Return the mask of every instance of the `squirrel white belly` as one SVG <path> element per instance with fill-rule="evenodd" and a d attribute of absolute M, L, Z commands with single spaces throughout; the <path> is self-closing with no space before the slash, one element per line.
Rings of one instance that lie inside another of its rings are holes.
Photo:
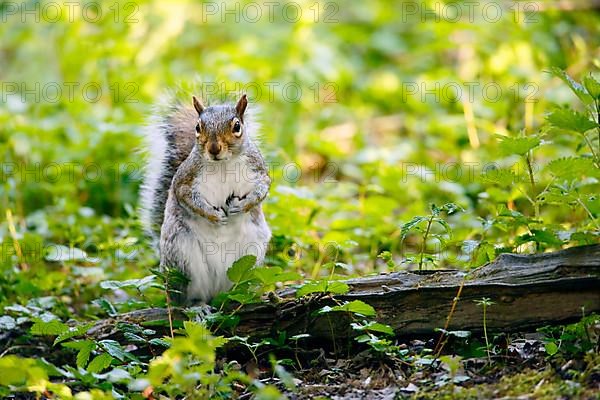
<path fill-rule="evenodd" d="M 260 205 L 268 193 L 270 180 L 265 162 L 252 137 L 255 127 L 246 113 L 247 99 L 244 94 L 235 106 L 227 104 L 205 107 L 193 96 L 194 108 L 178 103 L 170 105 L 162 119 L 151 124 L 149 139 L 149 159 L 145 181 L 142 192 L 142 219 L 152 236 L 159 241 L 160 267 L 175 267 L 184 272 L 190 280 L 183 297 L 189 303 L 196 300 L 207 302 L 217 294 L 232 287 L 226 273 L 233 262 L 245 255 L 254 254 L 259 262 L 263 260 L 271 234 Z"/>

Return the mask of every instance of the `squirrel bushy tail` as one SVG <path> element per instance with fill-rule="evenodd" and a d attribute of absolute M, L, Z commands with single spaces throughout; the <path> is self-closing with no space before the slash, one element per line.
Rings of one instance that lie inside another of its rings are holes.
<path fill-rule="evenodd" d="M 144 175 L 144 182 L 141 188 L 141 218 L 144 228 L 156 244 L 160 237 L 160 230 L 163 222 L 165 206 L 172 180 L 179 166 L 189 155 L 194 145 L 195 139 L 195 128 L 198 118 L 198 114 L 191 105 L 185 104 L 180 100 L 172 96 L 156 107 L 144 134 L 145 147 L 147 159 Z"/>

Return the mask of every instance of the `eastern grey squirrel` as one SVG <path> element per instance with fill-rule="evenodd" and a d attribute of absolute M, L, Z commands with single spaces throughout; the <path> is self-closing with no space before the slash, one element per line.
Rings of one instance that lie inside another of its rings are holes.
<path fill-rule="evenodd" d="M 159 247 L 161 268 L 172 267 L 180 269 L 189 279 L 188 287 L 182 291 L 184 301 L 189 303 L 199 300 L 206 303 L 218 293 L 229 289 L 231 285 L 226 273 L 234 261 L 247 254 L 255 255 L 259 264 L 263 260 L 271 234 L 260 205 L 267 195 L 271 184 L 266 164 L 253 138 L 257 127 L 247 107 L 249 101 L 244 93 L 236 104 L 223 104 L 205 107 L 194 95 L 190 106 L 178 100 L 170 100 L 151 121 L 146 136 L 149 156 L 141 192 L 142 222 Z"/>

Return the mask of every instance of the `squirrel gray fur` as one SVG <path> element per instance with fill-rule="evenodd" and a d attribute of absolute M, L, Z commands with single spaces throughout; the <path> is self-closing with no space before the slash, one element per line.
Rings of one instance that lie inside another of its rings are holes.
<path fill-rule="evenodd" d="M 174 99 L 152 119 L 146 135 L 146 143 L 149 157 L 141 193 L 142 223 L 158 245 L 161 268 L 176 267 L 190 279 L 187 288 L 182 291 L 184 301 L 191 303 L 197 300 L 207 302 L 218 293 L 229 289 L 231 285 L 226 273 L 231 264 L 244 255 L 254 254 L 259 264 L 263 260 L 271 234 L 260 205 L 267 195 L 271 182 L 265 162 L 254 140 L 257 127 L 247 107 L 247 98 L 244 94 L 236 104 L 223 104 L 206 107 L 194 96 L 190 105 Z"/>

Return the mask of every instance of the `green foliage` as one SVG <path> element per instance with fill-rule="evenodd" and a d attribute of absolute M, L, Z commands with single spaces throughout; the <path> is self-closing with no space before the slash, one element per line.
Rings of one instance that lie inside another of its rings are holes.
<path fill-rule="evenodd" d="M 313 21 L 313 3 L 302 3 L 303 19 L 292 24 L 282 15 L 254 22 L 207 17 L 204 2 L 143 0 L 135 3 L 134 22 L 126 21 L 132 10 L 119 3 L 92 21 L 77 12 L 73 20 L 23 22 L 8 3 L 0 5 L 1 60 L 0 147 L 3 163 L 0 172 L 0 332 L 6 340 L 0 359 L 0 398 L 25 390 L 38 397 L 83 398 L 139 397 L 152 385 L 156 398 L 192 395 L 234 398 L 244 392 L 263 399 L 281 397 L 277 389 L 247 374 L 235 363 L 216 361 L 227 339 L 194 322 L 173 321 L 174 338 L 157 337 L 152 328 L 133 322 L 114 326 L 120 340 L 93 340 L 87 333 L 96 320 L 144 308 L 165 306 L 179 294 L 187 279 L 177 270 L 158 271 L 155 253 L 140 227 L 136 212 L 143 161 L 138 152 L 147 115 L 166 88 L 198 94 L 210 84 L 222 83 L 226 87 L 206 96 L 217 102 L 245 88 L 262 109 L 262 149 L 272 168 L 273 187 L 263 208 L 274 235 L 265 265 L 256 265 L 252 256 L 239 259 L 228 272 L 234 289 L 214 299 L 219 309 L 212 317 L 210 329 L 234 330 L 237 321 L 234 310 L 292 282 L 298 288 L 296 296 L 334 297 L 350 291 L 343 279 L 405 268 L 474 268 L 505 252 L 528 253 L 598 242 L 600 206 L 600 87 L 595 53 L 600 44 L 598 13 L 549 10 L 536 13 L 537 23 L 527 24 L 509 12 L 496 22 L 421 21 L 420 15 L 408 16 L 401 2 L 340 3 L 333 22 Z M 405 359 L 407 353 L 391 339 L 392 328 L 378 323 L 371 307 L 365 303 L 339 302 L 317 315 L 337 321 L 347 316 L 359 342 L 387 360 Z M 564 330 L 571 338 L 554 331 L 546 346 L 557 357 L 588 348 L 581 331 Z M 259 360 L 261 349 L 299 343 L 304 338 L 282 336 L 261 344 L 239 337 Z M 303 95 L 295 102 L 279 88 L 269 96 L 266 83 L 298 86 Z M 290 383 L 281 363 L 268 362 L 263 369 Z M 102 96 L 93 102 L 79 89 L 89 83 L 102 89 Z M 41 92 L 57 83 L 63 94 L 54 102 Z M 497 99 L 482 93 L 486 84 L 502 90 Z M 448 96 L 449 88 L 462 88 L 462 96 Z M 67 95 L 69 81 L 77 84 L 73 97 Z M 153 349 L 148 356 L 139 355 L 141 346 Z M 445 364 L 455 368 L 457 360 L 444 358 Z M 469 83 L 478 83 L 471 98 Z"/>
<path fill-rule="evenodd" d="M 231 384 L 235 381 L 254 386 L 253 390 L 258 398 L 268 395 L 274 398 L 280 398 L 278 392 L 274 387 L 266 386 L 258 382 L 254 382 L 246 375 L 240 371 L 230 370 L 226 367 L 223 374 L 216 372 L 215 367 L 216 351 L 226 343 L 227 339 L 221 336 L 213 336 L 205 326 L 191 322 L 184 322 L 184 336 L 179 336 L 171 340 L 170 348 L 150 363 L 147 377 L 143 379 L 153 386 L 155 393 L 163 393 L 171 397 L 186 395 L 191 395 L 203 398 L 211 398 L 215 396 L 229 396 L 233 390 Z"/>
<path fill-rule="evenodd" d="M 483 298 L 475 301 L 477 305 L 482 307 L 483 311 L 483 315 L 482 322 L 483 328 L 486 347 L 485 347 L 489 363 L 491 364 L 491 356 L 492 348 L 490 342 L 488 338 L 487 325 L 487 309 L 494 304 L 490 298 L 484 297 Z"/>
<path fill-rule="evenodd" d="M 430 204 L 431 214 L 424 216 L 417 216 L 402 226 L 401 231 L 402 243 L 411 231 L 422 233 L 420 253 L 408 253 L 405 263 L 418 261 L 418 267 L 420 271 L 423 265 L 429 263 L 436 265 L 437 258 L 435 253 L 427 252 L 427 243 L 430 238 L 435 239 L 440 246 L 439 252 L 443 251 L 452 234 L 451 226 L 440 216 L 444 211 L 447 215 L 451 215 L 458 211 L 462 211 L 462 208 L 453 203 L 448 203 L 438 208 L 435 204 Z M 441 231 L 434 230 L 436 225 L 440 227 Z"/>
<path fill-rule="evenodd" d="M 580 357 L 586 353 L 598 351 L 598 334 L 594 331 L 594 327 L 600 322 L 600 317 L 596 314 L 582 317 L 579 322 L 563 326 L 539 328 L 544 336 L 544 344 L 547 355 L 564 361 L 576 357 Z"/>
<path fill-rule="evenodd" d="M 593 121 L 583 114 L 570 109 L 556 109 L 547 116 L 548 122 L 554 126 L 561 129 L 568 130 L 583 134 L 589 130 L 598 127 L 597 123 Z"/>
<path fill-rule="evenodd" d="M 343 282 L 334 281 L 330 281 L 326 279 L 322 279 L 315 282 L 308 282 L 303 284 L 296 292 L 296 296 L 299 297 L 314 293 L 346 294 L 349 290 L 349 286 Z"/>
<path fill-rule="evenodd" d="M 318 311 L 321 314 L 336 312 L 347 312 L 352 313 L 356 315 L 366 317 L 375 316 L 375 311 L 373 307 L 363 302 L 358 300 L 352 301 L 343 303 L 343 304 L 331 307 L 329 306 L 325 306 Z"/>
<path fill-rule="evenodd" d="M 229 300 L 242 304 L 246 304 L 259 301 L 262 295 L 267 291 L 273 289 L 275 284 L 278 283 L 297 280 L 301 278 L 299 274 L 292 272 L 283 272 L 283 269 L 279 267 L 260 267 L 256 266 L 256 257 L 253 255 L 247 255 L 234 262 L 227 272 L 229 278 L 233 285 L 229 292 L 217 297 L 213 302 L 213 304 L 222 306 Z"/>
<path fill-rule="evenodd" d="M 78 351 L 76 359 L 76 364 L 78 368 L 85 368 L 87 365 L 91 355 L 92 351 L 96 349 L 97 346 L 95 342 L 91 340 L 80 340 L 78 341 L 73 341 L 68 343 L 64 343 L 63 346 L 65 347 L 74 349 Z"/>
<path fill-rule="evenodd" d="M 574 157 L 565 157 L 553 160 L 545 166 L 545 170 L 547 171 L 555 178 L 562 181 L 566 180 L 571 181 L 578 179 L 586 174 L 597 175 L 597 171 L 595 174 L 595 168 L 592 160 L 588 158 Z"/>
<path fill-rule="evenodd" d="M 522 156 L 527 154 L 531 150 L 535 148 L 540 145 L 540 138 L 533 136 L 527 137 L 499 137 L 500 142 L 499 145 L 500 150 L 503 155 L 513 155 L 513 154 Z"/>
<path fill-rule="evenodd" d="M 567 74 L 567 72 L 557 67 L 551 67 L 549 71 L 551 74 L 561 79 L 583 103 L 587 105 L 592 103 L 593 99 L 584 87 Z"/>

